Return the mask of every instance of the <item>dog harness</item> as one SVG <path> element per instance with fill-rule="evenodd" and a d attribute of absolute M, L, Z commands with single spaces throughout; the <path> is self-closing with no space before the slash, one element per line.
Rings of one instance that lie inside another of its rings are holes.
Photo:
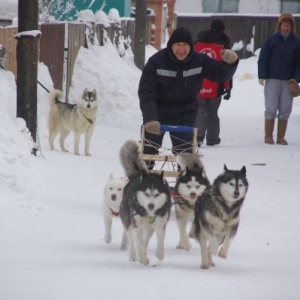
<path fill-rule="evenodd" d="M 213 205 L 215 214 L 225 223 L 226 223 L 230 222 L 233 218 L 239 214 L 239 209 L 235 209 L 228 215 L 226 219 L 224 219 L 224 216 L 220 209 L 219 209 L 217 204 L 216 203 L 216 202 L 211 200 L 211 202 Z"/>
<path fill-rule="evenodd" d="M 189 202 L 183 198 L 180 194 L 174 191 L 172 196 L 173 200 L 174 198 L 177 200 L 174 200 L 173 204 L 177 204 L 184 210 L 193 210 L 195 209 L 195 205 L 193 205 L 189 204 Z"/>

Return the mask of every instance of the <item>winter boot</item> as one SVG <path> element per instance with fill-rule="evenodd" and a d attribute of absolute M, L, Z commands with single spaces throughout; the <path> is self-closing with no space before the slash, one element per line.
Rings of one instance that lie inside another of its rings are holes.
<path fill-rule="evenodd" d="M 274 126 L 274 119 L 265 119 L 265 143 L 268 144 L 274 144 L 273 134 Z"/>
<path fill-rule="evenodd" d="M 288 145 L 287 141 L 284 138 L 286 132 L 287 126 L 287 120 L 278 120 L 277 138 L 277 142 L 275 143 L 282 145 Z"/>

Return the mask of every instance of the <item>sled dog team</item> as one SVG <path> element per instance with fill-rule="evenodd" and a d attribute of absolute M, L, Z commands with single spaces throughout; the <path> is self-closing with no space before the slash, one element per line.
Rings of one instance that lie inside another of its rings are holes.
<path fill-rule="evenodd" d="M 161 261 L 164 257 L 164 243 L 167 224 L 170 217 L 171 207 L 174 206 L 176 220 L 179 232 L 179 241 L 176 248 L 187 250 L 191 249 L 190 238 L 198 240 L 201 250 L 201 269 L 207 269 L 214 265 L 212 254 L 223 258 L 227 257 L 228 250 L 237 232 L 240 216 L 240 211 L 248 189 L 248 182 L 246 176 L 246 168 L 242 166 L 241 170 L 229 170 L 224 164 L 224 171 L 210 184 L 205 172 L 203 164 L 199 156 L 186 153 L 182 153 L 177 156 L 177 162 L 181 169 L 174 188 L 171 190 L 163 174 L 149 173 L 145 163 L 140 157 L 139 145 L 136 141 L 127 140 L 120 149 L 120 161 L 127 177 L 121 178 L 115 178 L 111 175 L 104 189 L 103 208 L 105 231 L 104 239 L 106 243 L 110 243 L 112 222 L 114 216 L 120 216 L 124 229 L 120 249 L 124 250 L 128 249 L 130 261 L 136 261 L 144 265 L 150 264 L 147 252 L 148 244 L 154 232 L 157 240 L 155 255 Z M 188 224 L 192 220 L 192 225 L 188 233 Z"/>
<path fill-rule="evenodd" d="M 179 241 L 176 248 L 187 250 L 191 249 L 190 238 L 198 240 L 201 250 L 201 268 L 206 269 L 214 265 L 212 255 L 218 255 L 223 258 L 227 257 L 228 249 L 236 234 L 239 225 L 240 211 L 248 189 L 245 166 L 238 170 L 229 170 L 224 164 L 224 171 L 210 184 L 200 157 L 187 153 L 182 153 L 177 156 L 177 162 L 182 171 L 178 177 L 174 188 L 172 192 L 162 173 L 158 174 L 150 173 L 144 161 L 140 159 L 139 143 L 128 139 L 120 149 L 120 160 L 125 172 L 125 178 L 115 178 L 111 175 L 104 189 L 103 211 L 105 230 L 104 239 L 107 244 L 112 241 L 111 232 L 113 217 L 120 216 L 124 229 L 120 249 L 124 250 L 128 248 L 130 261 L 137 261 L 145 265 L 149 264 L 149 259 L 147 253 L 148 244 L 154 232 L 157 238 L 156 257 L 161 261 L 164 257 L 164 243 L 167 224 L 169 220 L 172 206 L 174 206 L 176 220 L 179 232 Z M 62 151 L 67 152 L 64 143 L 70 132 L 74 132 L 74 154 L 79 156 L 79 144 L 81 135 L 85 133 L 85 155 L 90 156 L 89 146 L 92 134 L 95 127 L 96 115 L 98 108 L 96 90 L 90 91 L 85 89 L 77 105 L 60 101 L 63 97 L 62 91 L 56 90 L 49 93 L 50 110 L 48 120 L 50 150 L 54 150 L 54 139 L 60 134 L 59 143 Z M 189 233 L 187 227 L 191 220 L 192 224 Z"/>

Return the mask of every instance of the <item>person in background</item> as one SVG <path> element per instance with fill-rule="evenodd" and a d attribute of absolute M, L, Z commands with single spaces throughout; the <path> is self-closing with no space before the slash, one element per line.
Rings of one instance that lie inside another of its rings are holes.
<path fill-rule="evenodd" d="M 201 90 L 197 97 L 198 107 L 198 111 L 196 119 L 196 126 L 198 129 L 197 140 L 199 148 L 206 137 L 206 145 L 211 146 L 218 145 L 221 141 L 220 136 L 220 120 L 218 114 L 218 110 L 220 106 L 223 94 L 223 100 L 229 100 L 231 96 L 232 82 L 232 77 L 229 81 L 216 83 L 204 79 Z M 231 49 L 230 44 L 230 38 L 224 33 L 225 27 L 223 21 L 219 19 L 212 20 L 212 22 L 209 30 L 200 31 L 197 36 L 197 40 L 195 44 L 195 50 L 205 53 L 215 59 L 220 60 L 221 58 L 219 55 L 220 49 Z"/>
<path fill-rule="evenodd" d="M 170 37 L 166 48 L 159 51 L 150 57 L 143 69 L 138 88 L 138 93 L 145 131 L 145 139 L 150 145 L 144 147 L 144 153 L 154 155 L 158 153 L 158 149 L 162 144 L 164 133 L 161 132 L 160 125 L 176 125 L 194 127 L 197 110 L 197 102 L 196 97 L 200 90 L 203 79 L 206 78 L 213 81 L 222 82 L 231 78 L 237 69 L 238 62 L 238 58 L 236 53 L 230 49 L 222 50 L 221 55 L 223 61 L 217 61 L 202 53 L 196 52 L 193 48 L 193 43 L 191 34 L 188 29 L 182 27 L 175 29 Z M 175 132 L 171 134 L 172 150 L 174 154 L 182 152 L 192 152 L 193 136 L 193 132 Z"/>
<path fill-rule="evenodd" d="M 274 144 L 273 134 L 275 119 L 278 118 L 277 137 L 276 144 L 284 145 L 288 144 L 285 138 L 288 120 L 292 111 L 293 99 L 289 89 L 289 79 L 295 79 L 298 83 L 300 80 L 300 40 L 295 35 L 295 21 L 293 16 L 288 13 L 284 13 L 279 17 L 275 32 L 265 42 L 261 49 L 258 61 L 258 73 L 259 83 L 264 86 L 265 106 L 265 137 L 264 142 L 268 144 Z"/>

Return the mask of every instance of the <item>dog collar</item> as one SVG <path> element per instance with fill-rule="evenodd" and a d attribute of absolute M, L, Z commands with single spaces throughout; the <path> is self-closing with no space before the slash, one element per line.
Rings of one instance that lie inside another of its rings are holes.
<path fill-rule="evenodd" d="M 82 114 L 87 120 L 90 124 L 93 124 L 95 122 L 93 120 L 89 118 L 82 112 L 81 111 Z"/>
<path fill-rule="evenodd" d="M 155 222 L 156 216 L 150 217 L 149 215 L 148 218 L 149 223 L 151 223 L 151 224 Z"/>
<path fill-rule="evenodd" d="M 119 212 L 115 212 L 110 208 L 112 215 L 118 217 L 120 213 Z"/>
<path fill-rule="evenodd" d="M 224 223 L 228 223 L 229 222 L 235 217 L 238 212 L 238 210 L 234 210 L 228 215 L 226 219 L 224 219 L 224 216 L 220 209 L 217 207 L 216 203 L 212 202 L 215 208 L 215 211 L 218 216 Z"/>

